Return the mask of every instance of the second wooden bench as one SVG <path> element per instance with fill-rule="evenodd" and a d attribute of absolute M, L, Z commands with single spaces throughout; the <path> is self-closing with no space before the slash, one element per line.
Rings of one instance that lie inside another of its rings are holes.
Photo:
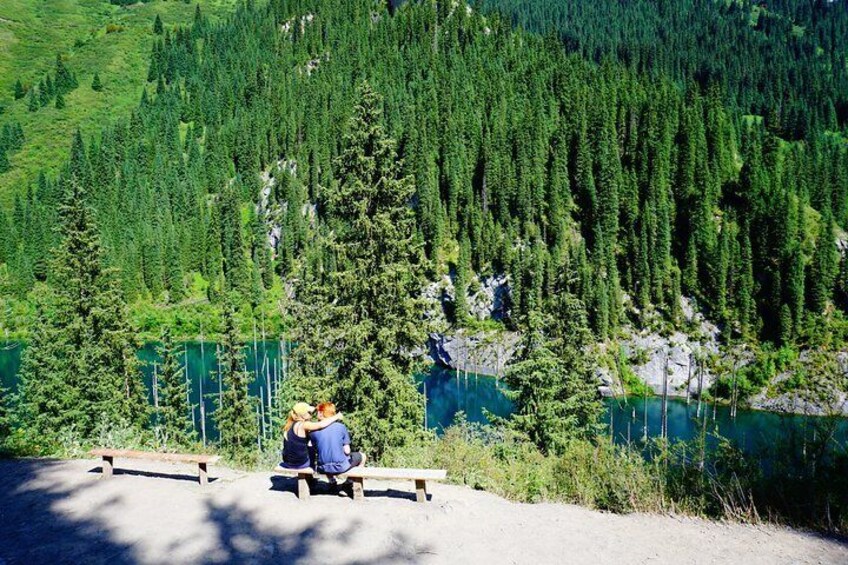
<path fill-rule="evenodd" d="M 161 453 L 119 449 L 99 448 L 90 451 L 90 455 L 97 457 L 102 457 L 102 478 L 107 479 L 113 475 L 114 458 L 121 458 L 144 459 L 158 461 L 189 463 L 196 463 L 198 467 L 198 477 L 200 485 L 206 485 L 208 481 L 208 465 L 216 463 L 220 460 L 220 456 L 199 454 Z"/>

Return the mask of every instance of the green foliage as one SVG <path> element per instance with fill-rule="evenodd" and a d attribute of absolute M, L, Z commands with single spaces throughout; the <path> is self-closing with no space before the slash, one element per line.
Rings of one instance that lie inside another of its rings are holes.
<path fill-rule="evenodd" d="M 619 357 L 618 366 L 620 369 L 620 376 L 621 382 L 627 395 L 641 397 L 653 396 L 653 389 L 637 376 L 631 367 L 631 360 L 627 358 L 623 351 L 619 350 Z"/>
<path fill-rule="evenodd" d="M 11 430 L 10 412 L 9 399 L 9 394 L 7 390 L 0 385 L 0 451 L 1 453 Z"/>
<path fill-rule="evenodd" d="M 651 76 L 666 75 L 683 85 L 694 79 L 706 84 L 721 84 L 726 91 L 726 99 L 739 113 L 765 116 L 769 128 L 796 139 L 804 136 L 813 121 L 837 130 L 845 125 L 846 113 L 833 112 L 833 107 L 844 107 L 848 90 L 847 39 L 843 32 L 848 19 L 845 10 L 831 2 L 808 2 L 801 0 L 780 0 L 768 3 L 768 10 L 759 2 L 738 1 L 680 0 L 669 6 L 648 0 L 624 2 L 605 0 L 587 3 L 576 0 L 483 0 L 482 7 L 502 12 L 506 18 L 525 29 L 546 33 L 562 41 L 566 49 L 599 63 L 612 59 Z M 722 165 L 726 165 L 730 154 L 725 154 Z"/>
<path fill-rule="evenodd" d="M 256 399 L 249 395 L 248 386 L 251 376 L 246 370 L 243 351 L 239 339 L 236 321 L 235 297 L 231 294 L 226 301 L 224 308 L 224 327 L 220 345 L 218 359 L 221 369 L 223 392 L 213 416 L 220 432 L 219 449 L 226 457 L 240 464 L 250 466 L 255 464 L 258 454 L 257 438 L 259 434 L 256 411 Z"/>
<path fill-rule="evenodd" d="M 188 382 L 185 376 L 185 368 L 181 366 L 180 361 L 182 354 L 180 347 L 175 345 L 169 328 L 162 333 L 161 344 L 158 351 L 162 362 L 157 371 L 158 385 L 158 410 L 156 414 L 156 420 L 164 445 L 172 447 L 186 446 L 196 441 L 196 435 L 190 414 L 192 409 L 188 403 Z"/>
<path fill-rule="evenodd" d="M 386 135 L 382 112 L 383 100 L 367 82 L 360 85 L 356 106 L 349 120 L 337 164 L 339 182 L 328 195 L 327 206 L 331 210 L 328 222 L 334 231 L 327 244 L 334 257 L 334 269 L 323 275 L 306 273 L 298 293 L 299 306 L 293 379 L 301 399 L 332 399 L 348 416 L 358 446 L 377 459 L 390 447 L 402 445 L 420 436 L 424 420 L 424 402 L 413 381 L 414 363 L 407 352 L 426 337 L 421 322 L 423 307 L 417 296 L 421 286 L 421 248 L 414 238 L 415 214 L 407 205 L 415 190 L 413 178 L 402 176 L 394 140 Z"/>
<path fill-rule="evenodd" d="M 797 350 L 790 346 L 784 346 L 775 350 L 767 345 L 755 351 L 753 360 L 736 368 L 728 367 L 718 378 L 713 385 L 712 394 L 715 398 L 732 399 L 734 387 L 739 400 L 745 400 L 762 391 L 769 386 L 777 375 L 788 371 L 794 373 L 790 380 L 800 378 L 797 374 L 799 354 Z M 785 380 L 781 387 L 785 388 L 788 384 Z"/>
<path fill-rule="evenodd" d="M 590 327 L 599 339 L 614 336 L 624 321 L 647 323 L 659 316 L 678 325 L 682 292 L 697 299 L 698 307 L 724 324 L 727 337 L 796 343 L 811 311 L 817 316 L 838 305 L 844 283 L 831 236 L 848 226 L 848 151 L 815 111 L 792 107 L 798 127 L 768 120 L 742 120 L 720 86 L 610 62 L 599 67 L 563 54 L 545 38 L 507 28 L 501 19 L 459 12 L 441 14 L 443 37 L 433 44 L 433 6 L 409 2 L 375 23 L 368 17 L 373 7 L 363 0 L 340 4 L 317 0 L 309 7 L 316 20 L 282 33 L 279 25 L 302 17 L 300 4 L 274 2 L 265 10 L 246 2 L 230 21 L 214 24 L 202 13 L 153 40 L 145 70 L 151 85 L 140 94 L 141 103 L 115 106 L 124 112 L 89 143 L 87 158 L 97 181 L 93 192 L 109 263 L 123 269 L 122 290 L 130 302 L 189 305 L 179 280 L 201 274 L 208 298 L 218 303 L 228 290 L 237 290 L 246 304 L 267 304 L 274 272 L 291 279 L 302 269 L 329 276 L 339 259 L 329 241 L 353 225 L 333 209 L 332 197 L 344 174 L 339 156 L 355 85 L 364 75 L 385 94 L 383 127 L 399 148 L 398 174 L 415 180 L 409 203 L 417 220 L 413 237 L 428 259 L 415 274 L 433 279 L 456 263 L 457 286 L 469 285 L 476 274 L 509 273 L 511 293 L 507 326 L 516 327 L 550 295 L 569 291 L 585 304 Z M 12 235 L 11 287 L 22 296 L 50 271 L 42 259 L 54 238 L 47 232 L 35 240 L 17 229 Z M 110 65 L 86 64 L 66 54 L 36 77 L 31 91 L 39 119 L 64 125 L 40 100 L 74 78 L 69 68 L 110 71 L 110 96 L 126 82 Z M 22 193 L 22 220 L 32 226 L 51 225 L 56 199 L 37 194 L 32 208 Z M 36 127 L 33 140 L 14 158 L 13 177 L 32 169 L 30 147 L 53 147 Z M 159 2 L 133 9 L 144 15 L 145 42 L 156 15 L 179 22 L 177 10 Z M 94 93 L 80 88 L 64 95 L 70 115 L 80 111 L 76 100 Z M 640 312 L 624 311 L 624 294 L 632 297 Z M 789 130 L 801 132 L 804 143 L 789 143 Z M 62 159 L 38 157 L 56 171 Z M 365 41 L 374 46 L 363 54 L 356 46 Z M 461 292 L 455 310 L 465 318 Z M 266 40 L 271 32 L 285 47 Z M 274 179 L 259 191 L 261 177 Z"/>
<path fill-rule="evenodd" d="M 103 85 L 101 81 L 99 73 L 95 71 L 95 74 L 91 84 L 91 89 L 96 92 L 103 92 Z"/>
<path fill-rule="evenodd" d="M 598 422 L 602 409 L 597 392 L 591 362 L 585 351 L 588 335 L 585 312 L 581 303 L 571 295 L 560 296 L 553 319 L 544 321 L 540 315 L 530 314 L 526 330 L 526 341 L 523 354 L 517 361 L 508 366 L 505 381 L 509 388 L 508 395 L 515 405 L 515 411 L 508 423 L 512 429 L 527 436 L 544 453 L 559 454 L 572 439 L 589 439 L 599 431 Z"/>
<path fill-rule="evenodd" d="M 157 14 L 153 25 L 153 33 L 157 35 L 162 35 L 164 32 L 164 28 L 163 23 L 159 14 Z"/>
<path fill-rule="evenodd" d="M 48 438 L 55 438 L 63 428 L 74 428 L 85 438 L 92 438 L 100 421 L 113 425 L 143 426 L 147 420 L 146 396 L 136 353 L 140 345 L 128 320 L 127 307 L 122 297 L 113 271 L 103 266 L 103 252 L 92 215 L 84 174 L 84 163 L 77 163 L 70 176 L 64 183 L 64 193 L 60 210 L 61 242 L 55 253 L 50 286 L 39 293 L 37 323 L 22 358 L 21 375 L 22 406 L 29 427 Z"/>
<path fill-rule="evenodd" d="M 834 532 L 843 530 L 848 524 L 848 507 L 845 503 L 848 487 L 845 478 L 848 462 L 844 449 L 833 442 L 834 420 L 820 422 L 808 445 L 808 456 L 799 460 L 788 446 L 799 443 L 801 438 L 787 438 L 786 443 L 770 446 L 769 455 L 776 463 L 770 474 L 764 474 L 758 465 L 727 440 L 719 437 L 715 448 L 703 450 L 704 438 L 670 444 L 655 442 L 646 447 L 647 457 L 634 447 L 612 445 L 608 438 L 598 442 L 574 439 L 566 443 L 559 454 L 544 455 L 532 444 L 503 429 L 469 424 L 460 418 L 440 437 L 390 450 L 380 462 L 385 465 L 426 468 L 445 468 L 450 482 L 488 491 L 518 502 L 565 502 L 618 513 L 641 512 L 670 512 L 757 523 L 765 520 Z"/>

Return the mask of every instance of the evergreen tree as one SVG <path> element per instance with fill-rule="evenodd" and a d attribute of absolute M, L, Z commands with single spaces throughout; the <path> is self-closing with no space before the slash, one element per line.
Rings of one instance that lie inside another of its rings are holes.
<path fill-rule="evenodd" d="M 92 90 L 96 92 L 100 92 L 103 90 L 103 86 L 98 72 L 95 72 L 95 73 L 91 86 Z"/>
<path fill-rule="evenodd" d="M 54 74 L 55 78 L 55 93 L 68 93 L 78 86 L 77 80 L 65 65 L 63 60 L 60 54 L 57 54 Z"/>
<path fill-rule="evenodd" d="M 508 367 L 505 380 L 509 388 L 508 396 L 515 402 L 515 411 L 509 421 L 510 427 L 524 434 L 545 453 L 561 453 L 571 439 L 590 438 L 599 432 L 598 421 L 603 408 L 595 386 L 591 360 L 585 352 L 590 336 L 587 325 L 585 311 L 579 300 L 567 293 L 562 293 L 555 301 L 549 315 L 531 311 L 524 328 L 525 341 L 522 355 Z"/>
<path fill-rule="evenodd" d="M 55 108 L 60 110 L 65 108 L 65 103 L 64 98 L 61 92 L 57 92 L 55 100 Z"/>
<path fill-rule="evenodd" d="M 30 426 L 46 438 L 55 438 L 62 429 L 74 429 L 84 438 L 90 438 L 101 425 L 125 425 L 140 427 L 146 424 L 148 410 L 142 377 L 136 353 L 140 345 L 128 321 L 128 312 L 113 272 L 103 267 L 103 252 L 89 205 L 89 196 L 73 176 L 67 183 L 60 212 L 61 243 L 55 253 L 49 292 L 43 293 L 30 343 L 23 355 L 21 369 L 22 404 Z"/>
<path fill-rule="evenodd" d="M 238 339 L 238 328 L 236 322 L 236 310 L 237 296 L 230 293 L 225 301 L 223 321 L 224 325 L 220 345 L 219 360 L 223 390 L 214 417 L 220 433 L 219 443 L 221 452 L 232 460 L 247 465 L 255 464 L 258 453 L 257 445 L 258 429 L 254 398 L 249 395 L 247 388 L 252 376 L 246 371 L 243 351 Z"/>
<path fill-rule="evenodd" d="M 157 13 L 153 26 L 153 33 L 157 35 L 162 35 L 164 32 L 164 28 L 163 23 L 159 15 Z"/>
<path fill-rule="evenodd" d="M 158 403 L 157 422 L 164 439 L 165 445 L 176 446 L 186 446 L 196 441 L 196 433 L 192 424 L 191 411 L 187 398 L 188 392 L 184 369 L 179 362 L 182 355 L 180 348 L 173 341 L 170 328 L 166 327 L 162 334 L 161 345 L 158 350 L 161 361 L 158 373 Z"/>
<path fill-rule="evenodd" d="M 816 243 L 816 248 L 809 268 L 809 281 L 807 285 L 809 291 L 808 300 L 810 310 L 816 313 L 822 313 L 827 305 L 830 298 L 834 280 L 838 271 L 838 252 L 834 243 L 834 229 L 832 216 L 827 212 L 822 219 L 820 227 L 820 233 Z"/>
<path fill-rule="evenodd" d="M 336 270 L 329 274 L 325 284 L 313 277 L 300 291 L 299 333 L 296 339 L 294 389 L 304 398 L 331 398 L 349 417 L 357 446 L 378 459 L 389 447 L 402 445 L 419 434 L 423 424 L 423 400 L 413 380 L 414 362 L 406 352 L 423 341 L 425 334 L 421 323 L 423 308 L 420 298 L 423 250 L 415 238 L 415 216 L 408 204 L 415 190 L 412 178 L 401 176 L 402 164 L 396 155 L 395 142 L 385 132 L 382 111 L 382 99 L 366 82 L 359 87 L 356 106 L 346 128 L 338 162 L 338 184 L 328 197 L 332 216 L 328 219 L 335 232 L 328 245 L 338 258 Z"/>
<path fill-rule="evenodd" d="M 28 102 L 28 112 L 36 112 L 40 107 L 36 94 L 36 89 L 31 87 Z"/>
<path fill-rule="evenodd" d="M 456 273 L 454 285 L 454 315 L 456 323 L 460 325 L 466 324 L 469 320 L 469 315 L 467 297 L 469 282 L 470 263 L 471 259 L 470 243 L 467 238 L 463 238 L 460 244 L 459 256 L 456 268 Z"/>
<path fill-rule="evenodd" d="M 23 99 L 26 94 L 26 92 L 19 78 L 14 85 L 14 99 L 17 100 Z"/>

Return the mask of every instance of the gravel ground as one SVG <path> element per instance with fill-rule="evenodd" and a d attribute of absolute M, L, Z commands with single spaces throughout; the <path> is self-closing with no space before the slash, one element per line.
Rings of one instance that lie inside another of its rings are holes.
<path fill-rule="evenodd" d="M 295 497 L 296 481 L 266 472 L 247 473 L 212 466 L 209 475 L 215 479 L 206 487 L 198 486 L 193 466 L 117 459 L 114 479 L 99 480 L 99 460 L 0 460 L 0 564 L 81 563 L 331 563 L 335 564 L 376 563 L 542 564 L 553 563 L 742 563 L 746 565 L 792 563 L 848 563 L 848 543 L 786 528 L 745 526 L 694 519 L 639 514 L 620 516 L 562 504 L 516 504 L 484 492 L 451 485 L 432 485 L 429 504 L 415 504 L 412 483 L 366 481 L 366 501 L 356 503 L 320 485 L 309 501 L 301 502 Z"/>

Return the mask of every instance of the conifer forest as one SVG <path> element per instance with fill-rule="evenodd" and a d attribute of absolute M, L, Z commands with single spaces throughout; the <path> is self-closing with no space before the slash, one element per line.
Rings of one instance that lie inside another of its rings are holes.
<path fill-rule="evenodd" d="M 256 410 L 241 349 L 254 327 L 293 344 L 290 375 L 277 390 L 268 425 L 279 429 L 292 400 L 335 398 L 361 448 L 380 461 L 429 463 L 414 447 L 427 444 L 427 457 L 442 457 L 456 437 L 432 438 L 422 427 L 425 405 L 413 378 L 425 365 L 411 352 L 426 347 L 429 332 L 515 334 L 519 344 L 503 378 L 516 414 L 490 423 L 512 448 L 555 459 L 586 445 L 607 446 L 596 370 L 618 364 L 618 341 L 628 334 L 692 332 L 691 308 L 718 329 L 713 386 L 699 397 L 734 404 L 765 389 L 845 400 L 848 329 L 848 2 L 841 0 L 592 0 L 406 0 L 240 0 L 209 14 L 205 5 L 188 5 L 180 23 L 155 15 L 143 30 L 144 75 L 129 110 L 61 139 L 62 159 L 40 159 L 28 128 L 32 120 L 65 120 L 89 100 L 119 87 L 107 68 L 74 67 L 74 57 L 56 53 L 38 76 L 12 77 L 0 104 L 0 330 L 26 344 L 16 393 L 0 391 L 0 432 L 14 453 L 28 453 L 36 435 L 62 445 L 68 428 L 96 443 L 109 423 L 156 433 L 155 444 L 196 445 L 199 438 L 187 417 L 179 343 L 206 338 L 218 340 L 224 392 L 214 415 L 222 435 L 217 451 L 241 465 L 258 465 Z M 749 475 L 752 506 L 794 522 L 838 532 L 848 526 L 848 487 L 831 482 L 846 466 L 844 447 L 824 446 L 819 460 L 802 462 L 816 509 L 793 504 L 810 495 L 789 474 L 769 483 Z M 665 505 L 680 490 L 700 489 L 691 511 L 716 516 L 725 508 L 701 476 L 711 467 L 713 481 L 729 480 L 731 463 L 675 453 L 663 445 L 644 467 L 663 476 Z M 486 278 L 508 281 L 502 316 L 480 320 L 468 300 Z M 150 408 L 136 353 L 146 340 L 159 344 L 159 406 Z M 623 393 L 649 394 L 629 369 L 616 369 Z M 451 288 L 433 305 L 424 289 L 447 279 Z M 464 449 L 491 449 L 505 466 L 510 458 L 478 437 Z M 22 182 L 1 181 L 22 167 L 34 172 Z M 780 385 L 771 381 L 791 362 L 798 365 Z M 116 10 L 136 9 L 121 0 L 101 0 Z M 618 510 L 643 509 L 593 501 L 587 504 Z M 748 360 L 739 372 L 723 353 Z"/>

